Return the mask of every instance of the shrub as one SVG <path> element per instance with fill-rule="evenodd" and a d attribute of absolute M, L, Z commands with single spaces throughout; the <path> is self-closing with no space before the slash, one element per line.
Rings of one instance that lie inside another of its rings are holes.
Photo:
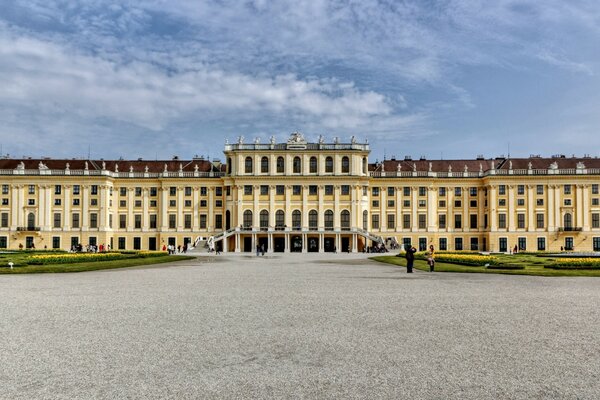
<path fill-rule="evenodd" d="M 58 254 L 36 255 L 29 256 L 26 260 L 28 264 L 33 265 L 62 264 L 67 263 L 94 262 L 101 261 L 106 261 L 130 258 L 135 258 L 135 256 L 112 252 L 113 253 L 68 253 Z"/>
<path fill-rule="evenodd" d="M 560 269 L 600 269 L 600 258 L 556 258 L 552 264 L 545 266 L 545 268 Z"/>
<path fill-rule="evenodd" d="M 436 253 L 434 258 L 436 262 L 442 262 L 462 265 L 473 266 L 484 266 L 488 264 L 492 265 L 497 264 L 498 261 L 496 257 L 484 255 L 474 254 L 448 254 L 444 253 L 442 254 Z"/>
<path fill-rule="evenodd" d="M 522 270 L 526 268 L 522 265 L 508 264 L 498 264 L 496 265 L 490 265 L 486 267 L 487 269 L 502 270 Z"/>

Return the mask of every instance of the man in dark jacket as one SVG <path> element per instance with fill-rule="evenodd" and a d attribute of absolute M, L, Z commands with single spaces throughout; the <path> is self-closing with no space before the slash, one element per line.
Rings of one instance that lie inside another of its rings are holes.
<path fill-rule="evenodd" d="M 415 254 L 417 250 L 415 247 L 411 246 L 406 251 L 407 269 L 407 273 L 412 273 L 413 271 L 413 263 L 414 265 Z"/>

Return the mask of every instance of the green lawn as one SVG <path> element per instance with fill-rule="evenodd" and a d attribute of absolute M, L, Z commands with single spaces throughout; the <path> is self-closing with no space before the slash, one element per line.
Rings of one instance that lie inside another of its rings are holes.
<path fill-rule="evenodd" d="M 483 266 L 466 266 L 447 263 L 435 262 L 435 272 L 482 273 L 509 274 L 516 275 L 555 276 L 600 276 L 600 269 L 592 270 L 557 270 L 549 268 L 544 268 L 544 266 L 549 265 L 553 259 L 548 257 L 540 257 L 530 254 L 518 254 L 514 255 L 495 255 L 499 260 L 501 264 L 518 265 L 522 265 L 524 269 L 513 270 L 489 269 Z M 406 260 L 404 256 L 398 257 L 394 255 L 392 256 L 378 256 L 370 258 L 377 261 L 406 267 Z M 429 267 L 425 260 L 415 260 L 414 268 L 424 271 L 429 271 Z"/>
<path fill-rule="evenodd" d="M 61 264 L 39 265 L 26 265 L 26 258 L 32 254 L 32 252 L 23 251 L 7 254 L 0 254 L 0 274 L 15 274 L 38 273 L 55 273 L 78 272 L 139 266 L 165 263 L 192 259 L 196 257 L 176 255 L 166 256 L 132 258 L 119 260 Z M 9 261 L 13 261 L 14 265 L 12 270 L 7 266 Z M 34 254 L 57 254 L 41 251 Z"/>

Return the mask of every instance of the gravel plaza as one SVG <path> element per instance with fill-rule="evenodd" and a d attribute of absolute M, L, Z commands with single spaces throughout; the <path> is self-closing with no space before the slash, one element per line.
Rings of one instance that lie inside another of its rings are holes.
<path fill-rule="evenodd" d="M 404 268 L 377 263 L 360 254 L 297 254 L 263 257 L 230 254 L 155 266 L 70 274 L 0 275 L 2 302 L 0 309 L 0 399 L 65 399 L 344 398 L 371 399 L 423 398 L 434 399 L 591 399 L 600 397 L 600 281 L 596 278 L 552 278 L 487 274 L 407 273 Z"/>

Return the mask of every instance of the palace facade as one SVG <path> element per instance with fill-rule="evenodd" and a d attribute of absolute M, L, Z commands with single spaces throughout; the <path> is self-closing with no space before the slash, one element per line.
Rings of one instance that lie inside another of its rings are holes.
<path fill-rule="evenodd" d="M 307 142 L 301 134 L 294 132 L 286 143 L 246 143 L 224 144 L 225 162 L 201 159 L 160 161 L 116 160 L 0 159 L 0 249 L 36 248 L 69 249 L 74 245 L 109 245 L 114 249 L 160 250 L 165 244 L 208 243 L 226 252 L 250 252 L 262 245 L 269 252 L 356 252 L 377 244 L 412 244 L 422 250 L 431 244 L 440 250 L 472 250 L 506 252 L 516 247 L 524 251 L 600 251 L 600 159 L 588 157 L 577 158 L 565 156 L 458 160 L 392 159 L 374 163 L 369 161 L 370 145 L 352 140 L 346 143 Z"/>

